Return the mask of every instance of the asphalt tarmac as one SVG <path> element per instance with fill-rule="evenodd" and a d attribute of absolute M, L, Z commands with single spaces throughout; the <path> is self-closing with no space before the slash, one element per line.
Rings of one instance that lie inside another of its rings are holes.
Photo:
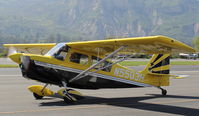
<path fill-rule="evenodd" d="M 172 74 L 184 75 L 187 77 L 183 79 L 171 79 L 171 86 L 167 87 L 163 87 L 168 90 L 168 95 L 163 97 L 160 90 L 152 87 L 146 88 L 117 89 L 111 89 L 89 90 L 78 90 L 86 96 L 86 99 L 80 101 L 74 104 L 66 104 L 62 99 L 58 98 L 45 97 L 43 100 L 35 100 L 32 95 L 27 89 L 28 86 L 41 83 L 32 80 L 28 80 L 22 77 L 19 68 L 0 68 L 0 116 L 45 116 L 43 115 L 52 116 L 92 116 L 134 116 L 146 116 L 144 115 L 150 116 L 159 115 L 164 116 L 175 115 L 198 116 L 199 114 L 199 66 L 173 66 L 172 69 L 173 69 Z M 50 86 L 48 87 L 53 90 L 58 90 L 60 87 Z M 137 69 L 143 68 L 143 66 L 139 66 Z"/>

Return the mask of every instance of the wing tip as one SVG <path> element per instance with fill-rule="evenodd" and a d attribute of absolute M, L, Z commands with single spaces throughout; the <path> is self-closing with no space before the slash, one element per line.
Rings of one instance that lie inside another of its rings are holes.
<path fill-rule="evenodd" d="M 169 41 L 174 44 L 174 43 L 181 44 L 180 47 L 181 45 L 182 49 L 186 49 L 185 52 L 186 53 L 196 53 L 197 51 L 193 48 L 192 47 L 185 44 L 175 39 L 165 36 L 161 35 L 153 36 L 156 38 L 161 38 L 167 41 Z"/>

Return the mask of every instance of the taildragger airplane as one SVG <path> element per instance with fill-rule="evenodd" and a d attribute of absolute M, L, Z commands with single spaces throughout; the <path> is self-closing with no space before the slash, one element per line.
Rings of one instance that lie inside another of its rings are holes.
<path fill-rule="evenodd" d="M 196 51 L 194 49 L 178 41 L 168 37 L 162 36 L 150 36 L 146 37 L 125 38 L 106 40 L 89 41 L 77 42 L 61 43 L 55 44 L 56 43 L 42 44 L 4 44 L 5 47 L 9 48 L 10 55 L 9 56 L 10 59 L 19 64 L 23 77 L 45 83 L 45 86 L 38 85 L 34 85 L 27 87 L 33 94 L 36 99 L 41 99 L 45 96 L 50 96 L 58 93 L 59 95 L 63 97 L 64 101 L 68 103 L 75 102 L 83 98 L 83 95 L 79 92 L 75 90 L 69 88 L 92 89 L 109 88 L 122 88 L 145 87 L 155 87 L 160 89 L 163 95 L 167 94 L 166 90 L 161 87 L 164 86 L 169 86 L 169 79 L 174 75 L 170 75 L 170 55 L 173 53 L 192 53 Z M 130 54 L 134 55 L 134 53 L 140 53 L 153 54 L 152 58 L 146 66 L 142 71 L 138 71 L 119 65 L 118 63 L 127 59 Z M 49 85 L 56 85 L 63 88 L 56 93 L 45 87 Z M 115 62 L 111 60 L 120 53 L 129 55 Z"/>

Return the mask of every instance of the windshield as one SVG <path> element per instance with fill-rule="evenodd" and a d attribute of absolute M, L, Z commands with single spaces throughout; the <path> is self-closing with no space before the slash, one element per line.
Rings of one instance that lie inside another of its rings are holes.
<path fill-rule="evenodd" d="M 55 46 L 49 51 L 44 55 L 47 56 L 55 56 L 53 55 L 57 54 L 58 51 L 65 46 L 67 45 L 64 43 L 59 43 Z"/>

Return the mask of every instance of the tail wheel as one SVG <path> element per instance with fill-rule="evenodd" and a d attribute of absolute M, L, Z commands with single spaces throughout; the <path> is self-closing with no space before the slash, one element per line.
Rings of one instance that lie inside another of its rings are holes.
<path fill-rule="evenodd" d="M 42 96 L 41 96 L 35 93 L 33 93 L 33 95 L 36 100 L 41 99 L 44 97 Z"/>
<path fill-rule="evenodd" d="M 164 97 L 167 93 L 167 90 L 163 89 L 162 90 L 162 94 Z"/>
<path fill-rule="evenodd" d="M 160 87 L 156 87 L 161 90 L 163 96 L 167 95 L 167 90 L 164 89 L 159 86 Z"/>

